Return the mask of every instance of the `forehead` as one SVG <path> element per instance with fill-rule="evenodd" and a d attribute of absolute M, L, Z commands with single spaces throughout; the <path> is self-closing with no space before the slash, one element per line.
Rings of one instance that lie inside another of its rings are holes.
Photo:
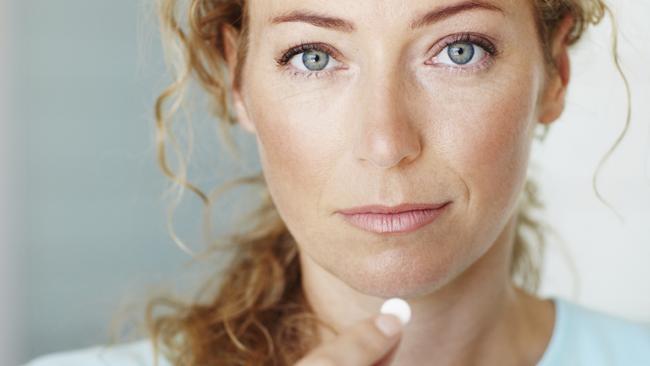
<path fill-rule="evenodd" d="M 290 17 L 295 13 L 313 13 L 319 15 L 327 15 L 336 19 L 346 20 L 341 29 L 345 28 L 350 32 L 374 24 L 387 28 L 394 25 L 411 27 L 415 21 L 421 20 L 429 14 L 440 15 L 454 15 L 475 13 L 485 15 L 491 10 L 498 10 L 499 15 L 514 19 L 524 17 L 529 14 L 532 7 L 533 0 L 327 0 L 249 0 L 249 11 L 251 23 L 257 26 L 265 27 L 281 23 L 277 19 Z"/>

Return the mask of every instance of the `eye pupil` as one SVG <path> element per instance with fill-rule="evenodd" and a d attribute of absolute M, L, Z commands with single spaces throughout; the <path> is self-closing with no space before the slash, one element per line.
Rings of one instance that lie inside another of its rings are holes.
<path fill-rule="evenodd" d="M 474 52 L 474 48 L 472 44 L 464 42 L 459 42 L 448 46 L 448 56 L 454 63 L 459 64 L 465 64 L 469 62 L 473 58 Z"/>
<path fill-rule="evenodd" d="M 314 71 L 318 71 L 323 69 L 327 66 L 329 59 L 329 55 L 324 52 L 316 50 L 309 50 L 304 52 L 302 57 L 303 63 L 308 70 Z"/>

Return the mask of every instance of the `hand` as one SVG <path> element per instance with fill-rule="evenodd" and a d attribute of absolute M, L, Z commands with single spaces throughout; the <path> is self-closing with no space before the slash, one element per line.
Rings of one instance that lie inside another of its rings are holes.
<path fill-rule="evenodd" d="M 388 366 L 391 362 L 400 340 L 403 326 L 397 316 L 390 314 L 383 314 L 364 320 L 342 331 L 340 335 L 335 339 L 317 347 L 298 362 L 295 366 Z"/>

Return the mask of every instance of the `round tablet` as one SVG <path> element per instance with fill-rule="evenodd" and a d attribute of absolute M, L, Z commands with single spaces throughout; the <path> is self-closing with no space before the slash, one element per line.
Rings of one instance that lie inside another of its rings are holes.
<path fill-rule="evenodd" d="M 410 307 L 406 301 L 400 298 L 392 298 L 385 301 L 381 307 L 380 312 L 384 314 L 392 314 L 398 317 L 402 323 L 404 325 L 408 323 L 411 317 L 411 311 Z"/>

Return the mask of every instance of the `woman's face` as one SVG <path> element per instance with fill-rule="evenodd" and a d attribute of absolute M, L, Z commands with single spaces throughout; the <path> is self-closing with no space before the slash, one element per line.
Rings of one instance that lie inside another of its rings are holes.
<path fill-rule="evenodd" d="M 431 290 L 467 268 L 491 247 L 512 216 L 525 179 L 533 130 L 540 120 L 544 67 L 541 47 L 535 27 L 532 4 L 527 1 L 494 1 L 423 0 L 419 1 L 389 0 L 250 0 L 250 38 L 241 87 L 236 96 L 240 122 L 256 136 L 264 174 L 275 205 L 298 244 L 301 254 L 363 293 L 379 296 L 408 296 Z M 411 232 L 375 233 L 351 225 L 336 211 L 371 204 L 393 206 L 404 203 L 438 203 L 451 202 L 434 222 Z M 305 48 L 288 51 L 302 44 L 315 44 L 315 50 Z"/>

